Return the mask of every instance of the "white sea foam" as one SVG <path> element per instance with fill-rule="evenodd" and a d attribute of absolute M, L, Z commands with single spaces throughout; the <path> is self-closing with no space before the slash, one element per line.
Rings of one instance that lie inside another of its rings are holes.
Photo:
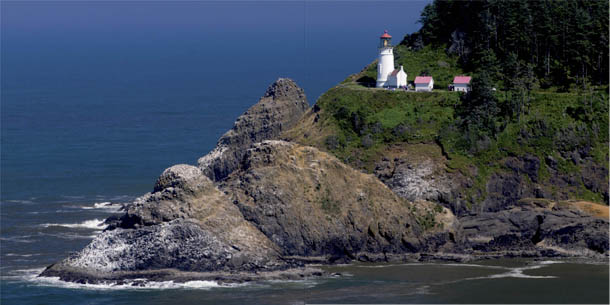
<path fill-rule="evenodd" d="M 287 286 L 293 289 L 305 289 L 312 288 L 316 286 L 321 283 L 320 281 L 312 280 L 268 280 L 264 282 L 272 285 L 276 285 Z"/>
<path fill-rule="evenodd" d="M 4 241 L 22 243 L 31 243 L 35 241 L 30 239 L 28 239 L 34 236 L 32 235 L 25 235 L 23 236 L 5 237 L 0 237 L 0 241 Z"/>
<path fill-rule="evenodd" d="M 62 195 L 62 197 L 72 199 L 79 199 L 84 198 L 84 196 L 80 196 L 66 195 Z"/>
<path fill-rule="evenodd" d="M 10 257 L 30 257 L 36 255 L 40 255 L 38 254 L 24 254 L 10 253 L 6 253 L 5 256 Z"/>
<path fill-rule="evenodd" d="M 540 261 L 536 263 L 543 265 L 555 264 L 564 263 L 561 261 L 554 261 L 550 260 L 546 260 L 544 261 Z"/>
<path fill-rule="evenodd" d="M 438 265 L 446 266 L 463 267 L 471 267 L 478 268 L 497 269 L 507 269 L 506 267 L 489 265 L 476 264 L 460 263 L 447 263 L 445 264 L 435 264 Z"/>
<path fill-rule="evenodd" d="M 93 231 L 94 234 L 88 234 L 68 233 L 65 232 L 53 234 L 51 233 L 42 233 L 42 235 L 47 236 L 55 237 L 57 238 L 69 240 L 84 239 L 92 239 L 96 237 L 96 236 L 100 234 L 95 232 L 102 232 L 100 231 Z"/>
<path fill-rule="evenodd" d="M 4 200 L 4 202 L 15 203 L 26 204 L 30 204 L 34 203 L 33 201 L 29 200 Z"/>
<path fill-rule="evenodd" d="M 421 295 L 427 295 L 432 294 L 430 291 L 430 286 L 428 285 L 424 285 L 416 288 L 415 287 L 414 294 Z"/>
<path fill-rule="evenodd" d="M 516 278 L 539 279 L 544 279 L 557 278 L 557 276 L 543 275 L 528 275 L 523 272 L 527 270 L 532 270 L 539 269 L 551 264 L 563 263 L 559 261 L 539 261 L 541 262 L 536 262 L 537 264 L 522 267 L 510 268 L 504 268 L 509 270 L 503 273 L 495 274 L 487 276 L 471 278 L 464 279 L 467 280 L 487 279 L 510 278 Z"/>
<path fill-rule="evenodd" d="M 99 230 L 103 229 L 107 226 L 104 224 L 104 220 L 94 219 L 90 220 L 87 220 L 83 222 L 79 223 L 68 223 L 64 224 L 58 223 L 48 223 L 39 225 L 46 228 L 51 227 L 56 227 L 77 228 L 95 229 Z"/>
<path fill-rule="evenodd" d="M 119 212 L 122 208 L 122 204 L 116 203 L 114 203 L 106 201 L 107 202 L 98 202 L 93 204 L 93 206 L 84 206 L 80 207 L 81 209 L 90 210 L 96 210 L 94 209 L 101 210 L 106 210 L 110 212 Z"/>
<path fill-rule="evenodd" d="M 220 284 L 214 281 L 195 280 L 184 282 L 165 281 L 159 282 L 153 281 L 149 281 L 145 279 L 137 279 L 122 281 L 121 285 L 114 282 L 109 282 L 94 284 L 83 284 L 63 281 L 56 277 L 40 277 L 38 276 L 45 268 L 37 268 L 35 269 L 29 269 L 17 270 L 12 272 L 13 276 L 8 276 L 3 278 L 31 282 L 41 286 L 56 287 L 74 289 L 103 290 L 125 290 L 148 289 L 197 289 L 208 290 L 212 288 L 227 287 L 232 287 L 243 286 L 243 284 Z"/>
<path fill-rule="evenodd" d="M 456 263 L 404 263 L 402 264 L 393 264 L 371 265 L 356 265 L 357 267 L 364 268 L 385 268 L 389 267 L 408 266 L 440 266 L 461 267 L 473 267 L 477 268 L 500 269 L 507 269 L 509 268 L 498 266 L 478 264 Z"/>

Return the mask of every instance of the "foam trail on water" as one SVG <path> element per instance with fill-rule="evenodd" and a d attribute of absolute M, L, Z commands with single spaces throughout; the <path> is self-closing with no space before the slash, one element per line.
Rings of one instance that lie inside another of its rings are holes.
<path fill-rule="evenodd" d="M 464 279 L 467 280 L 488 279 L 509 278 L 515 278 L 538 279 L 544 279 L 557 278 L 557 276 L 545 275 L 530 275 L 524 274 L 524 270 L 530 270 L 539 269 L 551 264 L 563 263 L 559 261 L 541 261 L 534 265 L 527 266 L 514 268 L 506 268 L 510 270 L 507 272 L 481 277 L 470 278 Z"/>
<path fill-rule="evenodd" d="M 47 228 L 50 227 L 57 227 L 76 228 L 80 228 L 93 229 L 100 230 L 105 228 L 104 220 L 94 219 L 90 220 L 87 220 L 83 222 L 79 223 L 72 224 L 50 223 L 41 224 L 40 226 Z"/>
<path fill-rule="evenodd" d="M 56 277 L 40 277 L 38 276 L 45 268 L 30 269 L 18 270 L 13 272 L 14 276 L 6 277 L 7 279 L 20 280 L 31 282 L 41 286 L 56 287 L 74 289 L 103 290 L 125 290 L 148 289 L 197 289 L 208 290 L 212 288 L 231 287 L 243 286 L 243 284 L 220 284 L 214 281 L 197 280 L 182 282 L 166 281 L 158 282 L 141 279 L 126 280 L 118 284 L 114 282 L 110 282 L 95 284 L 83 284 L 63 281 Z"/>
<path fill-rule="evenodd" d="M 114 203 L 106 201 L 107 202 L 98 202 L 93 204 L 93 206 L 84 206 L 80 207 L 81 209 L 90 210 L 96 210 L 94 209 L 101 210 L 107 210 L 113 212 L 118 212 L 122 209 L 122 205 L 117 203 Z"/>

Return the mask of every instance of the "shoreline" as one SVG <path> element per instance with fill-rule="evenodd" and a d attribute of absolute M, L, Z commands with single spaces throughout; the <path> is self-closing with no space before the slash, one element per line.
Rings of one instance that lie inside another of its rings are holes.
<path fill-rule="evenodd" d="M 382 267 L 386 265 L 419 264 L 437 264 L 468 265 L 473 263 L 490 262 L 501 260 L 531 260 L 535 262 L 539 261 L 558 260 L 564 262 L 572 262 L 584 264 L 610 264 L 609 256 L 605 255 L 586 256 L 566 255 L 544 255 L 530 251 L 507 251 L 503 253 L 488 254 L 480 253 L 474 254 L 440 253 L 398 254 L 387 256 L 387 260 L 367 261 L 361 260 L 339 261 L 330 262 L 319 257 L 290 257 L 296 261 L 303 262 L 307 261 L 303 267 L 269 271 L 204 272 L 184 271 L 169 268 L 156 270 L 124 271 L 101 273 L 89 272 L 81 270 L 54 270 L 55 264 L 47 267 L 35 278 L 56 278 L 61 282 L 88 285 L 118 285 L 141 286 L 150 283 L 160 283 L 169 282 L 182 284 L 194 281 L 207 281 L 214 282 L 219 285 L 227 285 L 282 280 L 292 281 L 313 279 L 341 275 L 328 272 L 323 269 L 339 266 L 368 265 Z"/>

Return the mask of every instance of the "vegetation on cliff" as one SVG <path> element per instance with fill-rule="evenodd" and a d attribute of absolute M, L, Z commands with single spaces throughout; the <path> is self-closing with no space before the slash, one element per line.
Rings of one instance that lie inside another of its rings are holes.
<path fill-rule="evenodd" d="M 582 199 L 608 203 L 608 51 L 606 34 L 608 30 L 608 3 L 600 1 L 531 2 L 463 1 L 438 1 L 428 6 L 422 13 L 422 30 L 407 37 L 395 49 L 397 65 L 404 65 L 410 81 L 417 75 L 428 74 L 434 76 L 436 92 L 418 93 L 371 88 L 376 74 L 376 61 L 321 96 L 314 108 L 287 137 L 306 144 L 326 149 L 353 166 L 370 172 L 397 147 L 412 154 L 426 155 L 445 164 L 448 172 L 458 172 L 471 181 L 464 186 L 468 204 L 483 202 L 487 196 L 489 180 L 494 174 L 515 173 L 535 190 L 521 195 L 559 199 Z M 454 76 L 471 72 L 474 76 L 471 93 L 466 94 L 444 91 Z M 531 164 L 529 169 L 514 165 L 513 158 L 520 164 Z M 434 155 L 434 145 L 441 148 L 442 156 Z"/>

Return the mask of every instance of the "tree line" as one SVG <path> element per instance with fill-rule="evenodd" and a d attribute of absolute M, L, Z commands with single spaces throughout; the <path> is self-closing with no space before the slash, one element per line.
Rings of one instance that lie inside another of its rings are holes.
<path fill-rule="evenodd" d="M 423 25 L 418 32 L 406 36 L 401 43 L 410 47 L 419 48 L 428 45 L 446 48 L 447 52 L 458 55 L 464 70 L 476 73 L 482 69 L 486 69 L 493 81 L 501 84 L 508 90 L 514 90 L 517 82 L 525 82 L 524 86 L 556 87 L 567 91 L 572 85 L 583 86 L 590 84 L 601 85 L 608 84 L 609 51 L 608 29 L 609 5 L 607 0 L 531 1 L 524 0 L 510 1 L 491 0 L 479 1 L 437 1 L 424 7 L 419 22 Z"/>

